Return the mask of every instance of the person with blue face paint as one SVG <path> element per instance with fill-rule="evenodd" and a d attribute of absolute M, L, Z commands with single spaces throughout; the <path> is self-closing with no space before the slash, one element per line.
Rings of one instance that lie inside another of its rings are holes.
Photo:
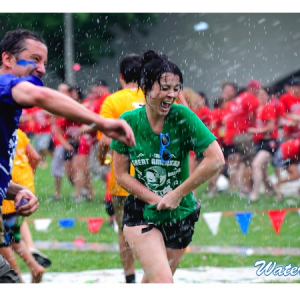
<path fill-rule="evenodd" d="M 12 31 L 8 31 L 0 42 L 0 157 L 0 206 L 5 196 L 6 200 L 14 200 L 17 207 L 23 197 L 29 202 L 16 210 L 18 214 L 24 216 L 28 216 L 35 212 L 39 205 L 37 197 L 28 189 L 11 181 L 11 172 L 17 141 L 17 132 L 20 117 L 23 108 L 27 107 L 38 106 L 54 114 L 82 123 L 90 125 L 114 139 L 122 141 L 130 146 L 136 145 L 132 130 L 126 121 L 122 120 L 104 118 L 90 111 L 69 97 L 57 91 L 43 86 L 43 83 L 41 79 L 46 72 L 46 68 L 48 52 L 47 47 L 44 41 L 37 33 L 24 29 L 19 29 Z M 2 256 L 0 256 L 0 282 L 20 282 L 16 274 Z M 0 211 L 0 243 L 3 242 L 3 226 L 2 217 Z"/>

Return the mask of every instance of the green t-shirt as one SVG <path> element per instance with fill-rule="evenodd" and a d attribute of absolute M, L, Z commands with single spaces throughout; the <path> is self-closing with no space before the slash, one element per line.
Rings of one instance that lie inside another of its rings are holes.
<path fill-rule="evenodd" d="M 159 134 L 153 132 L 146 115 L 146 106 L 130 111 L 123 113 L 120 117 L 128 122 L 132 129 L 135 136 L 136 144 L 134 147 L 129 147 L 125 144 L 119 141 L 113 140 L 110 146 L 116 152 L 129 155 L 131 162 L 135 169 L 135 178 L 149 189 L 158 195 L 163 196 L 177 187 L 185 181 L 189 176 L 189 159 L 190 151 L 194 151 L 200 158 L 205 150 L 216 138 L 197 116 L 189 108 L 182 105 L 173 104 L 165 120 L 162 133 L 168 133 L 170 138 L 170 145 L 166 147 L 171 153 L 171 161 L 162 164 L 160 157 L 160 138 Z M 173 223 L 177 222 L 185 218 L 195 210 L 195 199 L 192 192 L 181 200 L 180 205 L 175 209 L 166 209 L 159 211 L 156 209 L 156 205 L 145 204 L 144 219 L 155 224 Z"/>

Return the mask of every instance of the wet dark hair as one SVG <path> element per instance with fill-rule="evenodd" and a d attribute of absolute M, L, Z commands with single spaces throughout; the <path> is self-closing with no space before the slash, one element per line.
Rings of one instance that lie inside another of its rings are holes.
<path fill-rule="evenodd" d="M 202 91 L 198 91 L 197 94 L 201 96 L 204 100 L 205 107 L 206 106 L 210 107 L 209 106 L 209 100 L 206 94 Z"/>
<path fill-rule="evenodd" d="M 225 86 L 229 86 L 233 87 L 233 88 L 236 92 L 237 94 L 239 90 L 239 89 L 238 85 L 236 83 L 232 82 L 224 82 L 221 86 L 222 91 L 225 87 Z"/>
<path fill-rule="evenodd" d="M 3 64 L 2 59 L 2 53 L 7 52 L 13 55 L 17 56 L 26 49 L 26 40 L 29 39 L 37 41 L 42 43 L 46 45 L 45 41 L 44 41 L 40 35 L 35 32 L 29 30 L 23 29 L 16 29 L 18 30 L 8 31 L 3 38 L 0 43 L 0 52 L 1 56 L 0 61 L 0 66 Z"/>
<path fill-rule="evenodd" d="M 71 86 L 68 88 L 68 92 L 70 93 L 75 90 L 77 92 L 78 96 L 79 99 L 78 99 L 80 103 L 84 98 L 84 94 L 83 96 L 82 88 L 79 86 Z"/>
<path fill-rule="evenodd" d="M 129 54 L 121 61 L 120 66 L 120 73 L 123 77 L 125 82 L 128 83 L 132 82 L 137 83 L 138 83 L 139 79 L 139 75 L 142 61 L 142 57 L 140 55 L 134 54 Z"/>
<path fill-rule="evenodd" d="M 214 100 L 213 104 L 213 108 L 219 108 L 222 104 L 226 103 L 226 99 L 225 99 L 222 97 L 216 97 Z"/>
<path fill-rule="evenodd" d="M 148 50 L 143 53 L 142 60 L 141 68 L 138 85 L 142 89 L 145 94 L 151 90 L 156 80 L 160 83 L 160 81 L 162 74 L 168 72 L 179 76 L 180 83 L 182 88 L 183 82 L 183 78 L 182 73 L 178 66 L 171 61 L 166 55 L 160 53 L 153 50 Z"/>

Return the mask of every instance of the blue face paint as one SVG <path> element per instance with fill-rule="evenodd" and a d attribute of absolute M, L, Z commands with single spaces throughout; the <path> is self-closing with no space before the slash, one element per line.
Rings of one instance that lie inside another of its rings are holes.
<path fill-rule="evenodd" d="M 24 59 L 22 59 L 18 61 L 17 64 L 21 66 L 25 67 L 29 64 L 33 65 L 33 67 L 37 67 L 36 66 L 35 62 L 26 60 Z"/>

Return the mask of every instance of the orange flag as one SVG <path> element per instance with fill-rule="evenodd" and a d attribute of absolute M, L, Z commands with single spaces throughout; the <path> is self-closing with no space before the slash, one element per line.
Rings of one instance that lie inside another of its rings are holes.
<path fill-rule="evenodd" d="M 282 226 L 283 221 L 285 217 L 286 211 L 284 210 L 269 210 L 268 213 L 274 229 L 277 235 L 278 233 L 279 235 L 281 224 Z"/>
<path fill-rule="evenodd" d="M 105 218 L 89 218 L 88 221 L 88 227 L 89 231 L 93 233 L 97 233 L 100 229 L 103 223 L 104 219 Z"/>

